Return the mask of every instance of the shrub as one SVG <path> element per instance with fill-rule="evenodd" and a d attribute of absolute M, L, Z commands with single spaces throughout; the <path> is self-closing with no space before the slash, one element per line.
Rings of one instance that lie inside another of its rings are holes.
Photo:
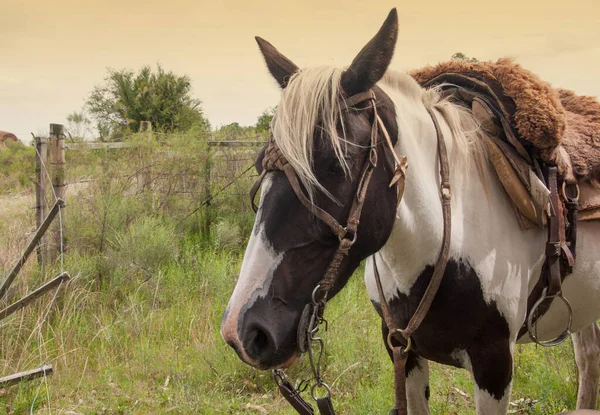
<path fill-rule="evenodd" d="M 216 250 L 224 250 L 226 249 L 233 250 L 239 249 L 243 240 L 240 230 L 240 227 L 236 224 L 225 220 L 221 220 L 214 226 L 213 245 Z"/>
<path fill-rule="evenodd" d="M 161 220 L 151 217 L 142 217 L 132 223 L 127 231 L 123 234 L 116 235 L 111 247 L 111 252 L 112 259 L 116 262 L 119 267 L 143 271 L 148 277 L 159 270 L 159 268 L 169 262 L 176 256 L 177 248 L 175 234 L 173 227 Z"/>
<path fill-rule="evenodd" d="M 11 191 L 20 191 L 32 185 L 35 174 L 35 148 L 26 146 L 20 142 L 7 141 L 4 146 L 0 146 L 0 193 Z"/>

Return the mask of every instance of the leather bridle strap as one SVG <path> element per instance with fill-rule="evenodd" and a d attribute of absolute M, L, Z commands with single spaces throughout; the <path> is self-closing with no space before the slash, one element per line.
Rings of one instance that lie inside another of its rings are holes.
<path fill-rule="evenodd" d="M 378 113 L 374 95 L 372 91 L 368 91 L 369 93 L 361 93 L 349 98 L 346 102 L 347 107 L 351 107 L 365 100 L 371 100 L 374 113 L 374 118 L 371 131 L 370 143 L 370 147 L 357 188 L 354 199 L 350 208 L 344 235 L 337 235 L 340 239 L 340 243 L 327 269 L 323 278 L 319 284 L 319 290 L 322 294 L 322 300 L 326 301 L 330 290 L 339 276 L 339 268 L 344 258 L 347 254 L 352 245 L 356 242 L 359 223 L 367 192 L 373 172 L 377 165 L 378 159 L 377 149 L 378 141 L 378 128 L 380 120 Z M 384 126 L 382 129 L 387 134 Z"/>
<path fill-rule="evenodd" d="M 293 168 L 281 153 L 274 140 L 270 140 L 263 161 L 263 171 L 250 191 L 253 208 L 256 213 L 257 207 L 253 201 L 267 171 L 279 170 L 284 172 L 294 192 L 302 204 L 312 213 L 328 225 L 336 236 L 342 240 L 350 233 L 351 239 L 355 239 L 358 224 L 364 203 L 367 188 L 373 171 L 377 164 L 377 154 L 376 150 L 378 134 L 378 126 L 383 124 L 377 113 L 377 108 L 375 104 L 375 97 L 372 91 L 368 91 L 353 96 L 344 101 L 346 107 L 350 108 L 364 100 L 373 100 L 374 119 L 371 132 L 370 149 L 368 157 L 365 163 L 354 201 L 350 209 L 346 227 L 341 226 L 338 221 L 325 211 L 311 202 L 305 194 L 301 186 L 296 173 Z M 389 137 L 384 126 L 383 129 L 385 135 Z"/>
<path fill-rule="evenodd" d="M 393 415 L 407 415 L 406 388 L 406 378 L 405 367 L 408 353 L 412 345 L 411 336 L 419 327 L 430 308 L 439 288 L 448 262 L 451 237 L 451 198 L 449 166 L 447 151 L 444 139 L 437 119 L 432 110 L 427 109 L 433 121 L 436 132 L 440 164 L 441 192 L 443 219 L 443 227 L 442 246 L 431 279 L 421 300 L 416 310 L 405 329 L 398 328 L 393 319 L 383 291 L 381 280 L 376 263 L 375 254 L 373 258 L 373 268 L 384 320 L 388 330 L 387 344 L 391 350 L 394 364 L 395 406 L 391 413 Z M 396 340 L 401 346 L 394 345 L 392 339 Z M 403 338 L 397 337 L 399 333 Z"/>

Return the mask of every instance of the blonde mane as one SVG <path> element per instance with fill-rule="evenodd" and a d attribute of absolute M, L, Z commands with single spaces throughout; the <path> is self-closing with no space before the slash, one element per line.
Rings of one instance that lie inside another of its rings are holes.
<path fill-rule="evenodd" d="M 340 138 L 337 130 L 338 122 L 341 118 L 344 107 L 341 80 L 343 69 L 325 66 L 303 69 L 293 75 L 284 91 L 271 124 L 273 139 L 304 185 L 311 199 L 317 189 L 328 196 L 333 197 L 319 182 L 313 170 L 313 157 L 314 137 L 318 128 L 321 132 L 321 136 L 330 140 L 331 145 L 345 173 L 349 175 L 349 166 L 346 159 L 347 143 L 344 130 Z M 381 82 L 405 94 L 417 103 L 422 103 L 425 107 L 438 110 L 444 118 L 451 131 L 454 142 L 451 158 L 451 163 L 458 174 L 453 174 L 455 182 L 459 182 L 474 160 L 482 178 L 486 156 L 484 133 L 481 129 L 478 122 L 468 110 L 454 103 L 447 98 L 442 98 L 439 88 L 424 89 L 409 75 L 388 70 Z"/>
<path fill-rule="evenodd" d="M 329 193 L 318 181 L 313 170 L 313 138 L 318 127 L 321 131 L 323 137 L 329 138 L 334 151 L 345 173 L 349 174 L 349 167 L 345 157 L 345 131 L 342 131 L 343 138 L 339 136 L 337 130 L 338 121 L 341 119 L 343 107 L 341 84 L 342 69 L 322 66 L 313 68 L 303 69 L 293 75 L 283 92 L 271 125 L 274 140 L 284 156 L 294 169 L 306 188 L 311 199 L 316 188 L 331 197 Z"/>
<path fill-rule="evenodd" d="M 443 97 L 440 90 L 444 85 L 437 86 L 429 89 L 424 89 L 409 74 L 393 71 L 388 71 L 381 80 L 382 83 L 407 95 L 417 103 L 421 103 L 428 109 L 435 109 L 441 113 L 451 132 L 453 143 L 451 155 L 451 167 L 453 171 L 451 177 L 454 186 L 463 186 L 473 161 L 477 169 L 481 180 L 486 185 L 485 175 L 487 158 L 487 149 L 486 144 L 487 136 L 477 120 L 468 109 L 453 102 L 450 97 Z"/>

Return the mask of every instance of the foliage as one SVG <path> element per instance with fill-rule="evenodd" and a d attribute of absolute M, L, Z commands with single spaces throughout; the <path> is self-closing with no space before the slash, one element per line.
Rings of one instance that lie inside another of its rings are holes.
<path fill-rule="evenodd" d="M 115 260 L 120 264 L 124 265 L 130 269 L 138 269 L 150 276 L 159 271 L 160 267 L 168 263 L 173 258 L 176 253 L 177 247 L 175 243 L 176 237 L 176 233 L 172 224 L 151 216 L 143 216 L 133 220 L 126 232 L 117 234 L 112 243 L 112 248 L 115 252 Z"/>
<path fill-rule="evenodd" d="M 20 191 L 27 187 L 32 186 L 35 175 L 35 147 L 26 146 L 20 141 L 15 142 L 8 140 L 4 145 L 0 145 L 0 193 L 11 191 Z"/>
<path fill-rule="evenodd" d="M 70 114 L 66 117 L 68 124 L 67 131 L 71 134 L 72 138 L 77 139 L 85 139 L 87 135 L 91 132 L 91 121 L 88 117 L 84 110 L 79 112 L 75 111 Z"/>
<path fill-rule="evenodd" d="M 101 134 L 123 134 L 130 131 L 138 132 L 141 121 L 150 121 L 154 129 L 162 132 L 185 131 L 196 125 L 201 127 L 205 130 L 209 130 L 210 126 L 201 109 L 201 102 L 191 96 L 191 80 L 186 76 L 179 76 L 171 72 L 166 72 L 159 64 L 154 73 L 148 65 L 144 67 L 136 73 L 129 70 L 123 70 L 117 71 L 109 68 L 104 84 L 95 87 L 87 100 L 86 107 L 90 114 L 95 120 Z"/>
<path fill-rule="evenodd" d="M 272 108 L 269 108 L 263 111 L 263 112 L 258 118 L 255 127 L 256 130 L 259 134 L 268 135 L 270 129 L 270 125 L 276 110 L 276 106 Z"/>
<path fill-rule="evenodd" d="M 231 141 L 254 140 L 256 139 L 257 133 L 256 129 L 252 126 L 241 126 L 239 123 L 235 122 L 225 125 L 221 126 L 215 130 L 214 135 L 217 140 Z"/>
<path fill-rule="evenodd" d="M 239 225 L 225 220 L 221 220 L 215 225 L 213 240 L 213 245 L 216 250 L 235 249 L 240 249 L 243 239 L 241 234 Z"/>
<path fill-rule="evenodd" d="M 458 52 L 452 55 L 452 57 L 453 60 L 461 60 L 469 62 L 474 62 L 472 63 L 478 62 L 478 59 L 477 59 L 473 57 L 469 57 L 463 53 L 462 52 Z"/>

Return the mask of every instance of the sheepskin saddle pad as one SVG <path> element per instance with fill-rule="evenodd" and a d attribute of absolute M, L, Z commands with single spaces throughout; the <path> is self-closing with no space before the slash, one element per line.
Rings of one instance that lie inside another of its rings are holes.
<path fill-rule="evenodd" d="M 543 226 L 545 220 L 539 209 L 547 204 L 547 194 L 535 172 L 536 159 L 557 166 L 560 177 L 569 183 L 578 183 L 586 188 L 585 196 L 594 197 L 594 193 L 600 192 L 600 104 L 596 98 L 578 95 L 568 90 L 556 89 L 510 59 L 503 58 L 495 62 L 474 62 L 453 60 L 411 71 L 410 75 L 423 87 L 438 87 L 447 95 L 469 107 L 493 140 L 487 144 L 493 164 L 500 175 L 497 158 L 511 166 L 504 173 L 518 177 L 538 208 L 531 208 L 528 215 L 517 202 L 517 207 L 530 221 Z M 507 192 L 514 194 L 516 185 Z M 502 180 L 505 187 L 512 185 Z"/>

